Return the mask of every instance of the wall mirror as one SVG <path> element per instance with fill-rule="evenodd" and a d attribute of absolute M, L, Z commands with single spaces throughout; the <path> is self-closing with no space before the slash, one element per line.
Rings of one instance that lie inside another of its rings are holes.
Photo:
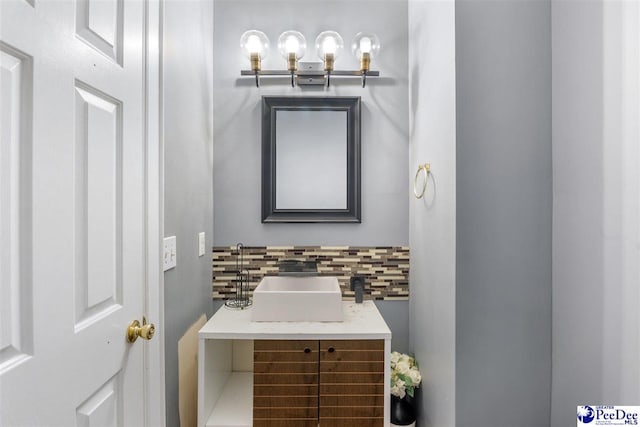
<path fill-rule="evenodd" d="M 262 104 L 262 222 L 361 222 L 360 191 L 360 97 L 288 97 L 264 96 Z"/>

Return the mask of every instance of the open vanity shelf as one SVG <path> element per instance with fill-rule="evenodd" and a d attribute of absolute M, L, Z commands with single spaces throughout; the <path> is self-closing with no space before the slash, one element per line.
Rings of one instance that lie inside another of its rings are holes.
<path fill-rule="evenodd" d="M 242 426 L 248 427 L 252 425 L 252 404 L 253 382 L 253 376 L 252 372 L 232 372 L 228 379 L 216 404 L 211 411 L 206 421 L 206 427 L 213 427 Z"/>
<path fill-rule="evenodd" d="M 372 301 L 361 304 L 343 302 L 345 322 L 251 322 L 250 310 L 235 311 L 222 307 L 199 331 L 198 385 L 198 427 L 258 427 L 262 425 L 277 426 L 277 422 L 253 422 L 254 382 L 254 342 L 259 339 L 260 345 L 255 345 L 256 351 L 279 353 L 286 352 L 298 358 L 299 353 L 318 358 L 319 362 L 332 366 L 336 363 L 330 357 L 341 358 L 351 349 L 367 359 L 377 352 L 381 361 L 377 363 L 381 373 L 375 375 L 379 382 L 378 390 L 383 407 L 378 413 L 384 418 L 375 424 L 363 421 L 344 420 L 339 422 L 348 423 L 353 427 L 376 425 L 389 426 L 389 362 L 391 333 Z M 320 418 L 320 427 L 323 414 L 333 418 L 332 411 L 319 407 L 314 411 Z M 352 375 L 356 382 L 359 376 L 365 377 L 365 373 L 344 372 L 339 375 Z M 331 373 L 322 373 L 323 368 L 318 367 L 318 382 L 326 375 L 330 378 Z M 357 385 L 344 384 L 344 389 L 356 391 Z M 317 426 L 319 422 L 310 420 L 300 424 Z M 319 391 L 323 389 L 321 382 L 314 385 Z M 322 402 L 323 397 L 319 395 L 315 402 Z M 265 376 L 271 376 L 269 368 Z M 262 367 L 271 365 L 263 362 Z M 353 360 L 361 360 L 360 356 Z"/>

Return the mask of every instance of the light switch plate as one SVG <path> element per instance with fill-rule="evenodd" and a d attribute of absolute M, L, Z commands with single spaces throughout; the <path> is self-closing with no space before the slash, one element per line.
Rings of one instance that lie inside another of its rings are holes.
<path fill-rule="evenodd" d="M 198 256 L 202 256 L 205 255 L 205 250 L 206 252 L 205 245 L 205 232 L 200 232 L 198 235 Z"/>
<path fill-rule="evenodd" d="M 163 256 L 163 271 L 166 271 L 177 266 L 177 251 L 176 236 L 164 237 Z"/>

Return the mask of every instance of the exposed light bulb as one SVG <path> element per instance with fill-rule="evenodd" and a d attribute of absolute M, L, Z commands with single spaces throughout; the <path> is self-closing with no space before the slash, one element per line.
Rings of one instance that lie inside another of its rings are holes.
<path fill-rule="evenodd" d="M 253 60 L 257 57 L 261 60 L 267 57 L 269 50 L 269 39 L 263 32 L 256 30 L 250 30 L 243 33 L 240 39 L 240 46 L 244 54 L 248 59 Z"/>
<path fill-rule="evenodd" d="M 294 72 L 297 68 L 297 61 L 304 56 L 306 49 L 306 41 L 302 33 L 294 30 L 284 31 L 279 37 L 278 42 L 278 48 L 281 55 L 287 62 L 289 71 Z"/>
<path fill-rule="evenodd" d="M 376 57 L 380 49 L 380 43 L 378 38 L 375 34 L 369 33 L 361 33 L 356 34 L 352 43 L 352 51 L 356 59 L 360 61 L 360 67 L 363 72 L 369 72 L 371 60 Z"/>
<path fill-rule="evenodd" d="M 336 31 L 324 31 L 319 34 L 315 40 L 316 52 L 318 56 L 324 63 L 325 70 L 329 72 L 334 69 L 334 61 L 338 58 L 343 47 L 344 46 L 342 38 Z"/>
<path fill-rule="evenodd" d="M 262 45 L 260 40 L 258 36 L 256 35 L 250 35 L 248 38 L 246 46 L 247 46 L 247 50 L 251 53 L 255 53 L 260 54 L 262 50 Z"/>
<path fill-rule="evenodd" d="M 363 37 L 360 41 L 360 49 L 362 53 L 370 53 L 372 46 L 372 42 L 370 38 L 368 37 Z"/>
<path fill-rule="evenodd" d="M 327 37 L 323 42 L 323 43 L 322 47 L 325 54 L 329 53 L 331 54 L 335 54 L 337 49 L 337 44 L 335 39 L 330 37 Z"/>
<path fill-rule="evenodd" d="M 240 39 L 240 46 L 244 54 L 250 61 L 252 70 L 257 73 L 261 68 L 261 60 L 267 57 L 269 49 L 269 41 L 267 36 L 263 32 L 256 30 L 250 30 L 243 33 Z"/>
<path fill-rule="evenodd" d="M 351 47 L 353 53 L 356 59 L 360 60 L 363 54 L 369 54 L 370 58 L 372 59 L 376 58 L 380 50 L 380 42 L 378 38 L 375 34 L 371 33 L 367 33 L 359 32 L 354 38 Z"/>
<path fill-rule="evenodd" d="M 299 47 L 299 43 L 297 38 L 293 36 L 288 36 L 285 42 L 285 46 L 286 52 L 290 53 L 294 53 L 297 51 Z"/>
<path fill-rule="evenodd" d="M 306 41 L 304 37 L 300 32 L 292 30 L 283 32 L 279 37 L 278 44 L 279 52 L 283 58 L 288 60 L 291 55 L 295 56 L 295 60 L 302 58 L 306 51 Z"/>
<path fill-rule="evenodd" d="M 338 58 L 344 46 L 343 38 L 337 32 L 333 31 L 324 31 L 319 34 L 315 40 L 316 52 L 318 56 L 321 60 L 324 60 L 326 54 L 330 54 L 334 56 L 334 60 Z"/>

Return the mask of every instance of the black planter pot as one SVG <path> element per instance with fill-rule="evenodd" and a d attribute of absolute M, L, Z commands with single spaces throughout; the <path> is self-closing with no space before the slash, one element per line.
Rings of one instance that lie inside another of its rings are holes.
<path fill-rule="evenodd" d="M 414 399 L 407 395 L 402 399 L 391 394 L 391 423 L 400 426 L 406 426 L 411 424 L 416 421 L 415 414 Z"/>

